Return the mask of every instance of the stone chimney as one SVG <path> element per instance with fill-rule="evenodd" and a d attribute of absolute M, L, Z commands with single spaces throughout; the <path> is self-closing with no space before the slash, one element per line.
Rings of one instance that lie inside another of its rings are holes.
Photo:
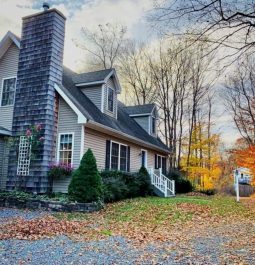
<path fill-rule="evenodd" d="M 59 10 L 47 8 L 48 4 L 44 3 L 44 11 L 23 18 L 19 60 L 18 67 L 17 82 L 12 130 L 14 135 L 19 139 L 20 135 L 24 135 L 27 129 L 31 126 L 39 124 L 42 126 L 42 134 L 44 140 L 38 149 L 33 159 L 29 159 L 26 153 L 22 163 L 22 148 L 25 150 L 20 144 L 13 148 L 11 147 L 7 187 L 10 190 L 18 187 L 24 190 L 36 193 L 43 193 L 48 191 L 50 184 L 47 173 L 49 169 L 49 165 L 54 159 L 56 141 L 57 119 L 58 115 L 57 108 L 57 97 L 54 88 L 54 83 L 61 83 L 62 81 L 65 22 L 66 18 Z M 19 162 L 21 166 L 21 171 L 20 169 Z"/>

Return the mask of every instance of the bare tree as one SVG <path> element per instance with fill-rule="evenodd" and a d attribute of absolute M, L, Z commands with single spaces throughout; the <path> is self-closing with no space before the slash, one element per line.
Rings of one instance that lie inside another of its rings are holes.
<path fill-rule="evenodd" d="M 232 55 L 239 56 L 249 50 L 253 53 L 255 41 L 254 37 L 255 27 L 255 4 L 254 0 L 242 0 L 238 1 L 234 0 L 168 0 L 164 1 L 156 1 L 154 12 L 152 14 L 151 19 L 168 27 L 178 25 L 178 34 L 182 31 L 181 33 L 186 34 L 193 38 L 194 41 L 205 41 L 211 43 L 213 51 L 219 47 L 225 47 L 232 51 L 228 56 Z"/>
<path fill-rule="evenodd" d="M 255 65 L 254 58 L 247 58 L 241 60 L 237 63 L 235 71 L 230 76 L 228 80 L 225 85 L 224 95 L 227 108 L 231 114 L 236 127 L 241 135 L 245 139 L 248 144 L 255 144 L 255 69 Z"/>
<path fill-rule="evenodd" d="M 145 104 L 155 102 L 155 87 L 153 83 L 152 84 L 151 70 L 149 66 L 149 53 L 147 49 L 146 45 L 132 41 L 128 41 L 125 46 L 120 57 L 118 70 L 119 69 L 121 75 L 121 79 L 126 88 L 128 92 L 129 98 L 132 98 L 133 103 L 141 105 L 141 104 Z"/>
<path fill-rule="evenodd" d="M 90 67 L 94 70 L 106 69 L 115 67 L 117 63 L 118 58 L 120 54 L 124 44 L 126 31 L 126 27 L 119 25 L 115 25 L 108 23 L 105 25 L 99 25 L 97 30 L 92 31 L 85 27 L 83 27 L 81 31 L 82 35 L 82 41 L 76 41 L 77 46 L 85 50 L 89 54 L 90 58 L 89 63 Z"/>

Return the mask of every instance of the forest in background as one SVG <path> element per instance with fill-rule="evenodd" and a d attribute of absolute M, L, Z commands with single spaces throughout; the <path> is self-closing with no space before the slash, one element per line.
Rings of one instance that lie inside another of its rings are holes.
<path fill-rule="evenodd" d="M 255 64 L 253 55 L 254 39 L 255 15 L 252 0 L 238 2 L 234 1 L 209 0 L 205 1 L 193 0 L 178 0 L 176 1 L 155 1 L 154 9 L 149 12 L 148 21 L 154 29 L 159 31 L 157 40 L 149 43 L 141 43 L 133 39 L 127 39 L 127 28 L 119 24 L 98 25 L 98 29 L 93 32 L 83 26 L 81 38 L 75 43 L 87 53 L 86 59 L 85 70 L 97 70 L 111 68 L 116 68 L 124 91 L 123 102 L 128 105 L 145 104 L 155 102 L 159 109 L 158 131 L 161 138 L 173 152 L 168 161 L 171 168 L 182 172 L 198 189 L 205 190 L 216 189 L 223 190 L 233 183 L 233 169 L 239 166 L 248 167 L 255 175 L 255 97 L 254 68 Z M 240 134 L 240 138 L 231 149 L 225 149 L 220 135 L 215 128 L 219 114 L 217 110 L 219 103 L 223 105 L 225 111 L 231 115 L 233 124 Z"/>

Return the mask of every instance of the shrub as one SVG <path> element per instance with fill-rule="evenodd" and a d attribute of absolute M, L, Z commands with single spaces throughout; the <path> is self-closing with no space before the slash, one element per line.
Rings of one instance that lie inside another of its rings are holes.
<path fill-rule="evenodd" d="M 150 176 L 146 168 L 142 166 L 139 171 L 138 173 L 139 187 L 139 195 L 141 196 L 145 196 L 152 195 L 153 193 L 153 188 L 152 188 Z"/>
<path fill-rule="evenodd" d="M 57 178 L 71 176 L 73 171 L 73 168 L 71 164 L 64 163 L 62 162 L 58 162 L 60 163 L 56 163 L 50 164 L 50 169 L 48 173 L 49 177 L 53 178 L 51 179 Z"/>
<path fill-rule="evenodd" d="M 211 196 L 211 195 L 215 195 L 216 193 L 216 189 L 201 189 L 197 191 L 201 192 L 199 193 L 205 194 Z"/>
<path fill-rule="evenodd" d="M 127 172 L 115 171 L 101 171 L 101 175 L 103 183 L 104 199 L 105 202 L 111 202 L 121 200 L 127 198 L 132 198 L 140 196 L 144 196 L 152 194 L 152 190 L 149 173 L 147 172 L 146 168 L 141 168 L 138 173 L 132 174 Z"/>
<path fill-rule="evenodd" d="M 175 180 L 175 187 L 176 193 L 187 193 L 192 191 L 193 189 L 193 187 L 191 183 L 188 179 L 185 179 L 180 171 L 176 170 L 172 169 L 174 170 L 169 171 L 169 173 L 167 175 L 168 178 L 172 180 Z"/>
<path fill-rule="evenodd" d="M 101 177 L 98 171 L 97 167 L 96 160 L 90 148 L 84 155 L 81 161 L 80 165 L 78 169 L 74 171 L 71 181 L 68 188 L 68 192 L 71 199 L 80 202 L 91 202 L 100 200 L 102 196 L 102 184 Z"/>
<path fill-rule="evenodd" d="M 128 187 L 123 180 L 124 179 L 111 177 L 109 178 L 105 178 L 103 182 L 103 197 L 105 202 L 112 202 L 120 200 L 127 198 L 128 191 Z"/>
<path fill-rule="evenodd" d="M 118 171 L 105 170 L 107 171 L 102 171 L 101 174 L 103 185 L 103 197 L 105 202 L 112 202 L 124 199 L 127 197 L 128 192 L 128 188 L 122 176 L 122 172 Z"/>

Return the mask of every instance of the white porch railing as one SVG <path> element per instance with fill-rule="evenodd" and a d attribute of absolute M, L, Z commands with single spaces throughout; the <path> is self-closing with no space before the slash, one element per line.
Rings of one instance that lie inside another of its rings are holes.
<path fill-rule="evenodd" d="M 154 171 L 153 167 L 150 171 L 151 181 L 152 185 L 154 186 L 164 194 L 164 197 L 168 197 L 176 195 L 175 194 L 175 182 L 174 180 L 170 180 L 165 176 L 162 174 L 162 170 L 161 168 L 156 170 L 156 168 Z"/>

